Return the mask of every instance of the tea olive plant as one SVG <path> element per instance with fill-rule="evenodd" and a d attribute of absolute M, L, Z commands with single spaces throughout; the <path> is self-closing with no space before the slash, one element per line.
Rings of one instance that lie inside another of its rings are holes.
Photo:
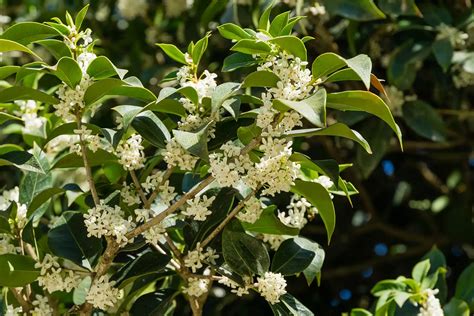
<path fill-rule="evenodd" d="M 223 24 L 217 28 L 221 36 L 233 42 L 232 53 L 224 60 L 222 72 L 241 71 L 246 74 L 240 82 L 221 82 L 216 74 L 198 67 L 208 47 L 210 34 L 189 45 L 185 53 L 172 44 L 157 44 L 163 51 L 182 67 L 166 77 L 157 97 L 133 77 L 126 77 L 127 71 L 116 67 L 107 57 L 95 55 L 91 29 L 80 29 L 87 6 L 74 19 L 67 13 L 65 23 L 56 17 L 47 23 L 23 22 L 9 27 L 0 37 L 1 52 L 22 51 L 36 60 L 19 66 L 13 65 L 0 67 L 1 79 L 15 75 L 15 83 L 0 89 L 1 119 L 6 129 L 17 129 L 24 136 L 20 144 L 6 143 L 0 147 L 2 164 L 19 168 L 24 172 L 18 187 L 4 191 L 1 200 L 0 224 L 1 230 L 0 280 L 8 313 L 29 312 L 38 315 L 77 313 L 88 315 L 98 309 L 115 315 L 125 312 L 138 315 L 172 312 L 178 295 L 183 295 L 189 302 L 193 315 L 201 315 L 210 289 L 216 282 L 241 297 L 255 291 L 267 301 L 276 315 L 313 315 L 310 311 L 286 291 L 285 277 L 303 274 L 309 284 L 320 279 L 325 250 L 317 243 L 299 235 L 307 221 L 320 217 L 326 227 L 328 243 L 335 228 L 335 212 L 332 199 L 341 195 L 349 198 L 358 191 L 339 174 L 350 164 L 339 165 L 335 160 L 315 160 L 292 150 L 292 140 L 299 137 L 332 136 L 351 139 L 370 153 L 370 146 L 362 136 L 342 123 L 326 120 L 326 110 L 367 112 L 386 122 L 401 140 L 401 133 L 384 101 L 368 89 L 372 85 L 383 94 L 383 87 L 371 71 L 371 61 L 365 54 L 347 59 L 332 53 L 322 54 L 308 67 L 305 43 L 310 37 L 300 39 L 292 35 L 292 28 L 301 19 L 286 12 L 269 21 L 271 6 L 260 17 L 257 30 L 244 29 L 234 24 Z M 367 90 L 328 92 L 325 84 L 344 80 L 359 80 Z M 58 61 L 53 66 L 43 62 L 34 49 L 44 47 Z M 86 179 L 86 185 L 78 185 L 81 177 Z M 96 116 L 107 116 L 109 120 L 97 120 Z M 284 200 L 287 208 L 276 209 Z"/>

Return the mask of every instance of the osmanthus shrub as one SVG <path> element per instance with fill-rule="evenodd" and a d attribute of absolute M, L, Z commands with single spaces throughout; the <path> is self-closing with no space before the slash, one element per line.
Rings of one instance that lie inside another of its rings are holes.
<path fill-rule="evenodd" d="M 314 160 L 292 149 L 292 139 L 299 137 L 333 136 L 351 139 L 370 153 L 370 146 L 358 132 L 341 123 L 326 120 L 327 110 L 368 112 L 386 122 L 401 139 L 400 132 L 386 104 L 376 94 L 369 91 L 371 84 L 383 94 L 383 87 L 371 71 L 371 60 L 363 54 L 347 60 L 333 53 L 321 54 L 309 67 L 305 45 L 308 37 L 300 39 L 292 35 L 292 29 L 299 19 L 286 12 L 269 21 L 271 6 L 260 17 L 256 31 L 229 24 L 218 26 L 220 35 L 232 41 L 231 54 L 223 61 L 222 72 L 241 71 L 240 82 L 221 82 L 217 75 L 199 67 L 208 45 L 209 35 L 190 45 L 184 53 L 172 44 L 158 44 L 163 51 L 182 66 L 165 78 L 166 85 L 156 97 L 134 77 L 128 77 L 105 56 L 96 56 L 90 29 L 80 29 L 87 7 L 74 18 L 67 14 L 65 23 L 57 18 L 45 23 L 24 22 L 13 25 L 0 36 L 1 52 L 19 51 L 29 54 L 34 62 L 0 67 L 0 77 L 5 80 L 0 92 L 2 132 L 0 163 L 23 171 L 18 187 L 4 189 L 1 199 L 0 285 L 4 287 L 4 303 L 8 313 L 29 312 L 38 315 L 69 312 L 87 314 L 99 309 L 114 315 L 129 312 L 136 315 L 173 312 L 178 294 L 186 298 L 194 315 L 201 315 L 208 293 L 213 286 L 221 286 L 241 297 L 255 291 L 266 300 L 276 315 L 313 315 L 310 311 L 286 291 L 286 277 L 303 274 L 309 284 L 320 278 L 324 257 L 323 246 L 300 235 L 300 231 L 309 221 L 320 217 L 326 228 L 328 242 L 335 228 L 334 197 L 356 195 L 357 190 L 339 175 L 349 164 L 340 165 L 334 160 Z M 332 92 L 326 90 L 327 83 L 358 79 L 367 90 Z M 44 47 L 57 60 L 53 66 L 43 62 L 35 51 L 37 47 Z"/>

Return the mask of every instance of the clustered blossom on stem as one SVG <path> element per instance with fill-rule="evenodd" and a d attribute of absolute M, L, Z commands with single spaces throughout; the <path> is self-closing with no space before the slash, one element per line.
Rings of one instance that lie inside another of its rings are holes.
<path fill-rule="evenodd" d="M 62 269 L 57 259 L 49 254 L 46 254 L 42 262 L 38 262 L 35 264 L 35 268 L 41 268 L 40 275 L 37 280 L 39 285 L 44 289 L 50 293 L 57 291 L 62 291 L 69 292 L 78 286 L 81 280 L 80 276 L 76 275 L 70 270 L 66 271 Z"/>
<path fill-rule="evenodd" d="M 133 229 L 135 225 L 131 217 L 124 219 L 124 213 L 119 206 L 110 206 L 101 201 L 101 203 L 88 211 L 84 216 L 84 222 L 87 228 L 88 233 L 88 237 L 93 236 L 97 237 L 108 236 L 114 237 L 119 244 L 125 244 L 130 241 L 126 236 L 127 233 Z"/>
<path fill-rule="evenodd" d="M 22 311 L 22 307 L 15 307 L 11 305 L 7 305 L 6 308 L 7 309 L 3 312 L 5 313 L 4 316 L 14 316 L 21 315 Z"/>
<path fill-rule="evenodd" d="M 220 185 L 224 187 L 228 186 L 230 187 L 234 187 L 238 185 L 239 181 L 253 166 L 252 162 L 247 154 L 241 155 L 242 147 L 237 145 L 230 141 L 221 145 L 219 152 L 216 152 L 209 155 L 210 165 L 211 166 L 210 171 L 213 176 Z"/>
<path fill-rule="evenodd" d="M 24 123 L 23 132 L 30 134 L 37 134 L 40 130 L 42 126 L 46 123 L 46 119 L 43 117 L 38 117 L 38 113 L 37 113 L 40 109 L 36 101 L 32 100 L 15 100 L 15 104 L 19 105 L 20 110 L 17 114 L 20 116 Z"/>
<path fill-rule="evenodd" d="M 140 199 L 138 195 L 136 194 L 135 189 L 131 186 L 133 185 L 127 185 L 127 183 L 123 181 L 122 188 L 120 191 L 121 197 L 123 202 L 129 206 L 132 206 L 140 203 Z"/>
<path fill-rule="evenodd" d="M 30 312 L 31 312 L 31 315 L 38 316 L 50 316 L 54 314 L 54 311 L 49 303 L 48 298 L 44 296 L 40 295 L 36 294 L 38 295 L 35 295 L 35 300 L 32 302 L 33 308 Z"/>
<path fill-rule="evenodd" d="M 287 283 L 283 276 L 280 273 L 266 272 L 263 277 L 258 277 L 257 281 L 254 285 L 259 293 L 266 299 L 269 303 L 274 304 L 279 302 L 282 295 L 286 294 L 286 287 Z"/>
<path fill-rule="evenodd" d="M 417 316 L 444 316 L 444 313 L 439 300 L 434 296 L 440 291 L 437 289 L 426 289 L 424 292 L 426 299 L 423 303 Z"/>
<path fill-rule="evenodd" d="M 166 223 L 162 222 L 158 224 L 143 232 L 142 235 L 148 243 L 155 245 L 166 240 L 164 236 L 166 232 Z M 148 209 L 136 209 L 135 211 L 136 219 L 135 219 L 137 223 L 145 222 L 154 216 L 153 210 Z"/>
<path fill-rule="evenodd" d="M 161 171 L 157 171 L 147 177 L 144 183 L 141 183 L 142 188 L 144 189 L 146 193 L 150 193 L 157 190 L 159 192 L 155 201 L 160 203 L 162 205 L 166 206 L 170 206 L 175 198 L 177 194 L 174 187 L 170 185 L 169 180 L 163 181 L 165 172 Z"/>
<path fill-rule="evenodd" d="M 92 84 L 92 80 L 88 74 L 83 74 L 82 78 L 79 84 L 73 88 L 72 88 L 65 84 L 62 84 L 57 91 L 57 94 L 60 102 L 53 105 L 56 110 L 56 115 L 61 118 L 66 122 L 70 122 L 76 120 L 76 113 L 83 110 L 85 106 L 84 101 L 85 90 Z"/>
<path fill-rule="evenodd" d="M 215 260 L 219 257 L 214 249 L 207 247 L 206 252 L 203 252 L 203 250 L 200 246 L 200 243 L 198 243 L 195 250 L 189 251 L 187 255 L 184 260 L 185 266 L 191 269 L 194 274 L 198 269 L 203 268 L 203 261 L 206 261 L 210 263 L 215 264 Z"/>
<path fill-rule="evenodd" d="M 126 140 L 121 140 L 116 149 L 116 155 L 118 156 L 119 160 L 118 160 L 125 170 L 136 170 L 144 167 L 145 157 L 143 151 L 144 147 L 142 145 L 142 137 L 138 134 L 134 134 Z"/>
<path fill-rule="evenodd" d="M 85 144 L 92 152 L 96 152 L 100 147 L 101 149 L 101 139 L 98 135 L 94 134 L 92 134 L 92 131 L 88 129 L 85 125 L 81 125 L 80 129 L 76 129 L 75 128 L 74 133 L 80 137 Z M 82 153 L 80 144 L 77 144 L 71 148 L 76 154 L 81 155 L 82 155 Z"/>
<path fill-rule="evenodd" d="M 95 279 L 90 288 L 86 297 L 86 301 L 91 304 L 95 307 L 104 310 L 106 310 L 111 307 L 115 306 L 115 305 L 121 297 L 123 293 L 122 291 L 114 287 L 116 283 L 115 281 L 109 281 L 109 277 L 107 275 L 103 275 L 96 279 Z"/>
<path fill-rule="evenodd" d="M 175 138 L 173 138 L 167 143 L 163 157 L 165 161 L 169 167 L 177 167 L 182 170 L 192 170 L 199 158 L 190 154 L 177 142 Z"/>
<path fill-rule="evenodd" d="M 204 195 L 200 196 L 197 196 L 187 201 L 187 206 L 185 210 L 181 213 L 186 216 L 193 217 L 194 220 L 198 221 L 202 221 L 206 220 L 207 216 L 213 213 L 209 209 L 212 203 L 215 199 L 215 195 L 209 198 Z"/>
<path fill-rule="evenodd" d="M 245 285 L 243 286 L 240 285 L 227 277 L 223 276 L 219 279 L 218 283 L 222 284 L 232 289 L 230 291 L 240 297 L 241 296 L 249 294 L 249 290 L 252 286 L 251 281 L 251 277 L 244 278 Z"/>
<path fill-rule="evenodd" d="M 0 212 L 8 209 L 13 202 L 17 203 L 17 208 L 15 221 L 10 223 L 11 228 L 17 228 L 20 230 L 28 223 L 27 212 L 27 205 L 19 203 L 19 187 L 15 187 L 10 190 L 4 190 L 0 198 Z M 0 234 L 1 237 L 4 234 Z"/>
<path fill-rule="evenodd" d="M 261 206 L 261 202 L 257 197 L 253 196 L 244 202 L 244 209 L 237 214 L 237 218 L 242 221 L 254 224 L 259 218 L 263 210 Z"/>
<path fill-rule="evenodd" d="M 262 242 L 268 243 L 271 249 L 276 251 L 279 247 L 283 241 L 284 241 L 289 237 L 284 236 L 284 235 L 264 234 L 263 234 L 259 237 L 264 241 Z"/>
<path fill-rule="evenodd" d="M 184 293 L 190 296 L 198 297 L 208 292 L 209 281 L 208 279 L 191 277 L 192 278 L 188 278 L 187 282 L 187 286 L 183 289 L 183 293 Z"/>

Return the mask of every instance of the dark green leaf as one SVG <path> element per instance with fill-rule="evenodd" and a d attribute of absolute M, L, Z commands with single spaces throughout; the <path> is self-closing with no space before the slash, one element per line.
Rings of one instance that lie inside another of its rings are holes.
<path fill-rule="evenodd" d="M 207 137 L 207 130 L 209 124 L 199 130 L 195 132 L 189 132 L 177 130 L 173 130 L 174 137 L 175 137 L 177 142 L 187 151 L 194 155 L 199 157 L 205 160 L 208 160 Z"/>
<path fill-rule="evenodd" d="M 166 148 L 166 143 L 170 140 L 171 136 L 165 125 L 163 123 L 153 112 L 149 111 L 144 111 L 135 116 L 132 122 L 133 128 L 148 141 L 155 146 L 159 148 Z"/>
<path fill-rule="evenodd" d="M 71 88 L 75 88 L 80 82 L 82 78 L 82 71 L 80 67 L 75 60 L 70 57 L 62 57 L 54 68 L 53 73 L 54 75 L 64 82 Z"/>
<path fill-rule="evenodd" d="M 436 59 L 439 64 L 443 69 L 446 72 L 451 64 L 452 59 L 453 57 L 454 49 L 449 38 L 443 38 L 435 41 L 432 45 L 433 52 Z"/>
<path fill-rule="evenodd" d="M 262 71 L 258 71 L 250 73 L 244 80 L 242 84 L 242 88 L 251 87 L 277 87 L 277 84 L 281 79 L 271 71 L 263 70 Z"/>
<path fill-rule="evenodd" d="M 253 66 L 257 64 L 256 60 L 250 55 L 242 53 L 233 53 L 225 58 L 223 62 L 222 71 L 225 72 L 230 72 L 240 68 L 243 68 Z"/>
<path fill-rule="evenodd" d="M 116 281 L 119 288 L 122 288 L 128 284 L 134 281 L 138 278 L 144 275 L 158 272 L 163 271 L 170 260 L 169 256 L 150 251 L 144 253 L 140 255 L 132 261 L 130 261 L 120 269 L 117 272 L 112 278 L 112 280 Z"/>
<path fill-rule="evenodd" d="M 373 0 L 356 0 L 358 1 L 350 0 L 324 0 L 323 2 L 330 14 L 340 15 L 347 18 L 358 21 L 367 21 L 381 19 L 386 18 L 383 12 L 379 10 L 373 2 Z"/>
<path fill-rule="evenodd" d="M 277 99 L 273 101 L 273 107 L 278 110 L 282 112 L 292 109 L 299 113 L 315 126 L 322 127 L 326 126 L 326 90 L 323 88 L 321 88 L 313 95 L 308 98 L 301 101 L 291 101 L 287 100 Z"/>
<path fill-rule="evenodd" d="M 51 27 L 41 23 L 33 22 L 22 22 L 13 25 L 3 32 L 0 36 L 0 38 L 17 42 L 21 44 L 26 45 L 38 40 L 59 36 L 60 34 L 57 30 Z"/>
<path fill-rule="evenodd" d="M 90 165 L 95 166 L 101 165 L 107 162 L 113 162 L 117 160 L 117 157 L 113 154 L 107 151 L 100 149 L 98 149 L 95 153 L 89 150 L 88 149 L 86 155 Z M 71 153 L 62 157 L 57 161 L 55 163 L 52 168 L 54 169 L 59 168 L 76 168 L 83 167 L 83 158 L 75 153 Z"/>
<path fill-rule="evenodd" d="M 303 61 L 307 61 L 307 53 L 306 48 L 304 44 L 298 37 L 290 35 L 285 36 L 281 36 L 270 39 L 269 42 L 273 43 L 277 45 L 282 49 L 294 56 L 299 58 Z"/>
<path fill-rule="evenodd" d="M 259 42 L 253 39 L 244 39 L 239 41 L 230 49 L 233 51 L 239 52 L 250 55 L 257 54 L 262 54 L 266 55 L 270 53 L 271 52 L 271 48 L 267 43 L 259 41 Z"/>
<path fill-rule="evenodd" d="M 471 263 L 461 274 L 458 279 L 455 292 L 455 297 L 463 300 L 467 302 L 471 310 L 474 310 L 474 263 Z"/>
<path fill-rule="evenodd" d="M 280 273 L 284 275 L 293 275 L 302 272 L 309 266 L 316 254 L 313 250 L 314 246 L 312 241 L 302 237 L 295 237 L 284 241 L 279 247 L 274 256 L 272 261 L 271 270 L 276 273 Z"/>
<path fill-rule="evenodd" d="M 458 299 L 454 297 L 455 298 L 452 298 L 450 302 L 443 307 L 443 310 L 445 315 L 454 316 L 469 316 L 470 312 L 469 306 L 468 305 L 465 301 Z"/>
<path fill-rule="evenodd" d="M 97 80 L 108 78 L 114 76 L 118 76 L 121 80 L 128 71 L 124 69 L 120 69 L 115 66 L 107 57 L 103 56 L 99 56 L 93 60 L 90 64 L 87 69 L 87 73 L 92 77 Z"/>
<path fill-rule="evenodd" d="M 35 268 L 35 260 L 30 257 L 25 256 L 21 255 L 11 254 L 4 254 L 0 256 L 0 286 L 11 287 L 21 287 L 33 282 L 40 275 L 40 271 Z"/>
<path fill-rule="evenodd" d="M 59 100 L 52 96 L 41 91 L 31 88 L 23 86 L 13 86 L 0 91 L 0 102 L 8 102 L 16 100 L 32 100 L 39 101 L 50 104 L 55 104 L 59 103 Z"/>
<path fill-rule="evenodd" d="M 49 53 L 51 53 L 55 59 L 59 60 L 63 57 L 72 57 L 72 53 L 69 47 L 62 41 L 54 39 L 46 39 L 42 40 L 39 40 L 34 42 L 42 46 L 46 49 L 47 49 Z"/>
<path fill-rule="evenodd" d="M 294 297 L 287 293 L 280 297 L 280 302 L 272 305 L 270 303 L 270 306 L 275 316 L 314 316 L 314 314 L 305 306 Z"/>
<path fill-rule="evenodd" d="M 287 226 L 283 224 L 275 214 L 276 206 L 272 205 L 265 208 L 262 212 L 258 220 L 254 223 L 241 222 L 243 228 L 247 231 L 258 233 L 278 235 L 296 235 L 299 233 L 299 229 L 292 227 Z"/>
<path fill-rule="evenodd" d="M 170 315 L 167 311 L 171 308 L 174 297 L 176 295 L 176 291 L 171 289 L 161 289 L 154 292 L 146 294 L 138 298 L 132 306 L 130 311 L 131 315 L 150 316 L 163 316 Z"/>
<path fill-rule="evenodd" d="M 434 109 L 428 104 L 419 100 L 407 102 L 403 105 L 403 117 L 409 127 L 419 135 L 434 141 L 442 142 L 446 140 L 447 129 L 442 119 Z"/>

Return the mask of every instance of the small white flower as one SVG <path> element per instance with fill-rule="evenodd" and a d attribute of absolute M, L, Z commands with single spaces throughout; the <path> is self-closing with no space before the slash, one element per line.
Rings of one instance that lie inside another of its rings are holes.
<path fill-rule="evenodd" d="M 244 209 L 237 214 L 237 218 L 242 221 L 250 223 L 254 223 L 259 219 L 263 209 L 262 209 L 260 200 L 254 196 L 253 196 L 244 203 Z"/>
<path fill-rule="evenodd" d="M 87 69 L 92 61 L 98 57 L 93 53 L 85 52 L 83 53 L 82 53 L 77 57 L 77 61 L 83 73 L 86 73 Z M 90 39 L 91 41 L 93 40 L 91 39 Z"/>
<path fill-rule="evenodd" d="M 6 310 L 4 316 L 15 316 L 22 315 L 22 307 L 16 307 L 16 308 L 11 305 L 7 305 L 6 308 Z"/>
<path fill-rule="evenodd" d="M 197 196 L 187 201 L 188 206 L 187 206 L 185 211 L 182 212 L 182 214 L 188 216 L 193 217 L 193 219 L 199 221 L 203 221 L 212 213 L 209 209 L 212 203 L 215 199 L 215 195 L 209 198 L 204 195 L 202 196 Z"/>
<path fill-rule="evenodd" d="M 188 281 L 188 285 L 183 290 L 184 293 L 189 295 L 190 296 L 198 297 L 208 292 L 208 288 L 209 280 L 201 278 L 190 278 L 186 281 Z"/>
<path fill-rule="evenodd" d="M 116 153 L 119 159 L 119 163 L 122 165 L 125 170 L 136 170 L 144 167 L 145 157 L 143 151 L 144 147 L 141 145 L 142 141 L 142 137 L 138 134 L 134 134 L 129 138 L 125 141 L 121 140 L 118 146 L 117 145 Z"/>
<path fill-rule="evenodd" d="M 163 157 L 168 166 L 175 166 L 183 170 L 192 170 L 199 158 L 191 155 L 177 142 L 175 138 L 173 138 L 167 143 Z"/>
<path fill-rule="evenodd" d="M 428 289 L 423 292 L 426 298 L 426 299 L 423 303 L 418 314 L 418 316 L 444 316 L 444 313 L 439 301 L 435 296 L 439 291 L 438 289 Z"/>
<path fill-rule="evenodd" d="M 123 293 L 122 291 L 114 287 L 116 283 L 115 281 L 109 281 L 109 277 L 107 275 L 103 275 L 98 279 L 94 281 L 86 297 L 86 301 L 93 305 L 94 307 L 99 308 L 103 310 L 107 310 L 107 309 L 115 306 L 115 305 L 121 297 Z"/>
<path fill-rule="evenodd" d="M 286 287 L 287 283 L 283 276 L 279 273 L 265 272 L 264 277 L 258 277 L 257 281 L 254 285 L 258 291 L 269 303 L 274 304 L 279 302 L 280 296 L 286 294 Z"/>
<path fill-rule="evenodd" d="M 140 199 L 133 188 L 124 182 L 120 191 L 122 199 L 123 202 L 130 206 L 140 203 Z"/>
<path fill-rule="evenodd" d="M 30 311 L 33 316 L 49 316 L 53 315 L 53 309 L 51 308 L 47 297 L 36 294 L 35 299 L 32 303 L 33 307 L 33 311 Z"/>

